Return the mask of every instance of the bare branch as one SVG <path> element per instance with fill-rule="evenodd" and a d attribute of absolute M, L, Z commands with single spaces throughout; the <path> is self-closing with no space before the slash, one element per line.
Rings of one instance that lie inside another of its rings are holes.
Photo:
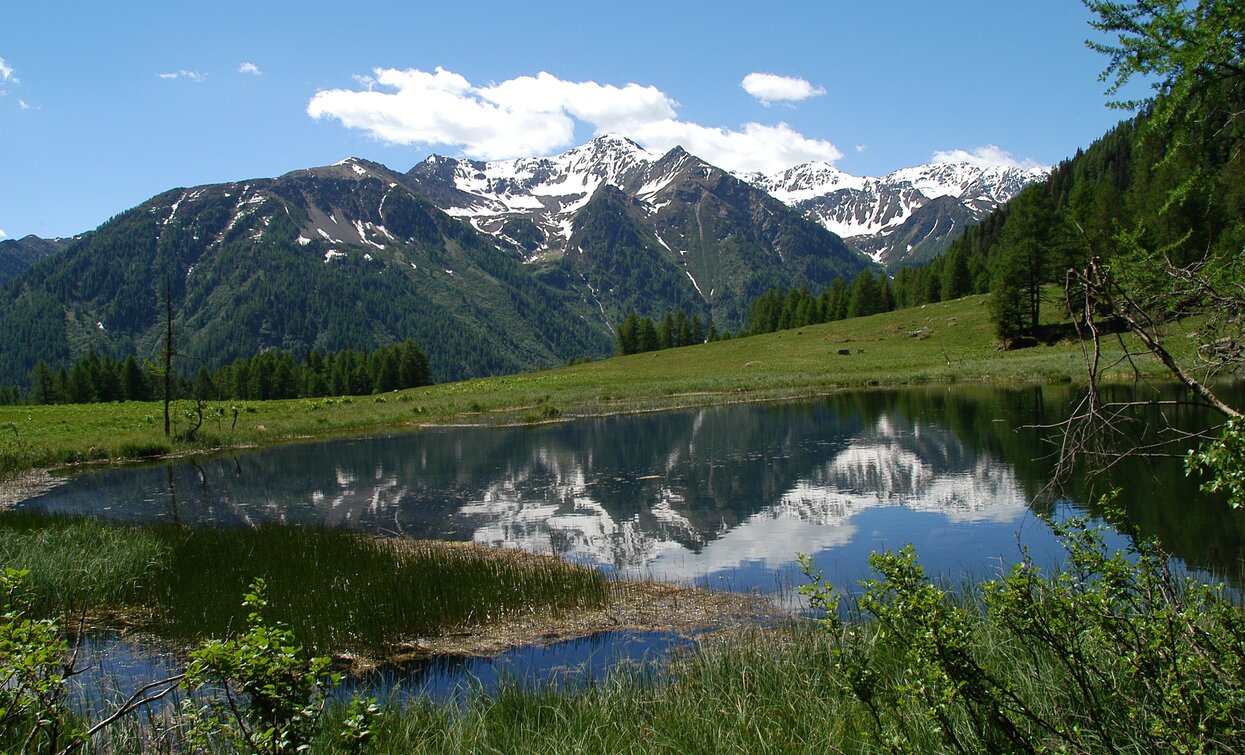
<path fill-rule="evenodd" d="M 180 683 L 186 676 L 182 673 L 146 684 L 133 693 L 129 699 L 110 715 L 96 723 L 87 731 L 86 736 L 88 740 L 97 733 L 131 712 L 165 697 L 177 688 Z M 148 695 L 151 690 L 163 687 L 160 691 Z M 70 752 L 68 748 L 61 751 L 61 755 Z"/>

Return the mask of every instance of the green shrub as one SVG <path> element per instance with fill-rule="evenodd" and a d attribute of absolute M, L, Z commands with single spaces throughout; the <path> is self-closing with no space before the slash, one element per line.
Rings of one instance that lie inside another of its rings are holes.
<path fill-rule="evenodd" d="M 911 547 L 870 556 L 876 579 L 866 582 L 852 621 L 839 620 L 839 601 L 806 557 L 801 559 L 811 583 L 802 588 L 814 607 L 829 611 L 823 625 L 836 644 L 834 670 L 843 690 L 862 710 L 874 745 L 894 751 L 1025 752 L 1052 751 L 1208 752 L 1239 751 L 1245 730 L 1245 609 L 1223 594 L 1223 587 L 1172 574 L 1168 556 L 1152 543 L 1140 541 L 1125 552 L 1109 552 L 1102 531 L 1080 519 L 1052 525 L 1068 553 L 1063 569 L 1046 575 L 1027 554 L 1009 573 L 966 596 L 936 585 L 927 577 Z"/>
<path fill-rule="evenodd" d="M 5 752 L 56 752 L 84 741 L 86 735 L 75 723 L 66 704 L 66 680 L 73 671 L 68 644 L 54 621 L 30 619 L 27 615 L 31 600 L 25 584 L 28 572 L 6 567 L 0 574 L 0 712 L 0 748 Z"/>
<path fill-rule="evenodd" d="M 269 623 L 262 614 L 267 604 L 264 581 L 257 578 L 244 598 L 243 606 L 250 610 L 245 631 L 230 640 L 210 639 L 191 652 L 183 686 L 190 692 L 206 687 L 210 691 L 204 703 L 189 697 L 182 706 L 191 746 L 205 750 L 223 741 L 240 750 L 257 753 L 304 752 L 315 733 L 324 705 L 326 692 L 340 683 L 342 675 L 328 672 L 331 660 L 328 656 L 305 658 L 291 631 L 280 623 Z M 365 738 L 369 730 L 357 713 L 348 719 L 356 739 Z"/>

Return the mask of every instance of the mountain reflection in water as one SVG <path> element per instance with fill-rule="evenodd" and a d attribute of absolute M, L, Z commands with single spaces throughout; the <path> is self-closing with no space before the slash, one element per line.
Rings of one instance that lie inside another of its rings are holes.
<path fill-rule="evenodd" d="M 867 552 L 914 541 L 924 560 L 979 571 L 1017 557 L 1017 531 L 1025 543 L 1046 547 L 1050 532 L 1031 515 L 1029 503 L 1050 478 L 1050 465 L 1036 425 L 1058 420 L 1069 398 L 1068 389 L 1036 388 L 1014 390 L 941 388 L 845 393 L 808 403 L 718 407 L 658 414 L 596 418 L 532 428 L 428 430 L 404 435 L 291 446 L 231 457 L 83 476 L 23 505 L 55 512 L 89 514 L 129 522 L 172 521 L 195 525 L 242 526 L 271 521 L 345 527 L 376 535 L 468 541 L 560 555 L 631 576 L 726 579 L 736 588 L 773 588 L 774 572 L 791 568 L 797 552 L 844 560 L 843 578 L 864 576 Z M 1151 476 L 1126 505 L 1144 521 L 1153 507 L 1146 496 L 1193 502 L 1196 488 L 1174 468 L 1146 463 L 1135 475 Z M 1238 554 L 1244 526 L 1239 515 L 1199 513 L 1193 520 L 1213 529 L 1221 551 Z M 1214 501 L 1186 505 L 1223 508 Z"/>

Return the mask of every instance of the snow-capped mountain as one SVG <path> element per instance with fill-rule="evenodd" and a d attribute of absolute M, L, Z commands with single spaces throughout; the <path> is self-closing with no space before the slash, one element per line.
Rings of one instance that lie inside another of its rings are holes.
<path fill-rule="evenodd" d="M 407 173 L 404 182 L 448 214 L 493 237 L 546 280 L 577 290 L 612 323 L 621 320 L 629 310 L 643 314 L 675 308 L 710 318 L 720 327 L 738 328 L 757 292 L 767 287 L 827 286 L 837 277 L 853 278 L 870 261 L 804 215 L 763 191 L 677 147 L 657 155 L 623 136 L 605 135 L 559 155 L 485 163 L 432 155 Z"/>
<path fill-rule="evenodd" d="M 884 177 L 856 177 L 822 162 L 810 162 L 773 174 L 743 173 L 738 176 L 801 212 L 891 269 L 927 260 L 939 254 L 966 227 L 1009 200 L 1028 184 L 1044 179 L 1049 173 L 1049 167 L 1024 168 L 980 165 L 967 162 L 934 163 L 898 170 Z"/>
<path fill-rule="evenodd" d="M 171 189 L 125 212 L 66 246 L 57 265 L 37 264 L 23 270 L 21 294 L 0 304 L 0 332 L 35 335 L 0 340 L 0 385 L 24 381 L 39 360 L 62 364 L 90 352 L 150 356 L 158 351 L 164 282 L 171 280 L 184 353 L 211 367 L 272 348 L 293 351 L 367 349 L 413 337 L 425 348 L 437 381 L 533 369 L 611 353 L 615 326 L 631 312 L 656 319 L 676 309 L 722 330 L 739 331 L 758 292 L 771 288 L 826 287 L 837 277 L 852 278 L 870 262 L 824 228 L 760 190 L 676 148 L 659 156 L 619 137 L 604 137 L 555 157 L 488 163 L 432 157 L 405 174 L 357 157 L 273 177 Z"/>
<path fill-rule="evenodd" d="M 430 198 L 450 215 L 468 220 L 475 228 L 524 249 L 529 260 L 561 251 L 573 233 L 573 216 L 587 204 L 600 187 L 610 185 L 649 204 L 652 211 L 658 210 L 653 201 L 657 194 L 677 178 L 681 170 L 696 159 L 679 148 L 665 155 L 649 152 L 631 140 L 616 135 L 606 135 L 556 156 L 489 162 L 462 160 L 433 155 L 412 169 L 407 176 Z"/>
<path fill-rule="evenodd" d="M 547 157 L 486 162 L 431 156 L 407 173 L 408 180 L 446 212 L 462 219 L 518 250 L 529 263 L 562 255 L 574 231 L 574 218 L 602 186 L 612 186 L 639 203 L 650 216 L 657 216 L 670 200 L 671 189 L 690 168 L 705 176 L 722 171 L 677 148 L 663 155 L 649 151 L 623 136 L 605 135 L 561 154 Z M 810 162 L 774 174 L 742 173 L 733 176 L 761 190 L 848 241 L 853 247 L 891 269 L 932 259 L 969 226 L 1032 182 L 1045 178 L 1049 169 L 984 166 L 966 162 L 929 164 L 901 169 L 883 177 L 857 177 L 822 162 Z M 667 238 L 658 227 L 658 241 L 669 248 L 679 247 L 679 239 Z"/>

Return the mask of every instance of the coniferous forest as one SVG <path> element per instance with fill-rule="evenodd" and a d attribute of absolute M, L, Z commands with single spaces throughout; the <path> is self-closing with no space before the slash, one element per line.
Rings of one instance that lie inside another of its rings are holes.
<path fill-rule="evenodd" d="M 291 351 L 269 350 L 213 370 L 201 365 L 192 378 L 176 373 L 171 381 L 174 398 L 192 398 L 204 400 L 258 400 L 375 394 L 432 384 L 428 359 L 416 343 L 409 340 L 370 351 L 357 352 L 351 349 L 323 354 L 313 348 L 300 362 Z M 140 364 L 134 356 L 119 360 L 91 352 L 68 367 L 53 370 L 46 362 L 38 361 L 32 376 L 29 403 L 44 404 L 158 400 L 163 397 L 164 370 L 157 364 Z M 20 394 L 11 387 L 7 394 L 0 394 L 0 403 L 17 403 Z"/>

